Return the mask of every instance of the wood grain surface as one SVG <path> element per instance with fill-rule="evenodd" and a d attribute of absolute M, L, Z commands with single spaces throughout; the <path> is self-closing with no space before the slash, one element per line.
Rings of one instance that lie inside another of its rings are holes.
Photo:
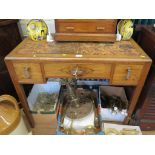
<path fill-rule="evenodd" d="M 94 19 L 56 19 L 55 22 L 55 26 L 56 32 L 54 36 L 54 39 L 57 41 L 93 41 L 100 42 L 98 41 L 107 42 L 115 42 L 116 40 L 116 30 L 117 20 L 115 19 Z"/>
<path fill-rule="evenodd" d="M 27 38 L 20 44 L 10 53 L 5 58 L 6 63 L 11 77 L 25 112 L 32 127 L 34 127 L 34 121 L 31 113 L 30 112 L 24 91 L 21 84 L 30 83 L 46 83 L 46 79 L 53 77 L 55 78 L 60 77 L 69 78 L 76 77 L 72 75 L 77 69 L 78 77 L 81 78 L 91 78 L 108 79 L 110 85 L 134 86 L 134 90 L 131 97 L 129 101 L 128 114 L 123 124 L 127 124 L 131 117 L 136 105 L 137 101 L 142 89 L 149 70 L 151 65 L 152 61 L 149 57 L 132 39 L 128 41 L 122 41 L 113 43 L 75 42 L 57 42 L 47 43 L 45 40 L 41 41 L 33 41 Z"/>
<path fill-rule="evenodd" d="M 77 42 L 57 42 L 47 43 L 45 40 L 41 41 L 33 41 L 28 38 L 26 38 L 23 42 L 16 47 L 5 59 L 8 60 L 12 60 L 10 59 L 17 60 L 22 60 L 26 59 L 33 60 L 51 60 L 55 61 L 57 60 L 62 61 L 60 60 L 66 61 L 64 60 L 70 61 L 75 60 L 86 61 L 84 60 L 91 61 L 125 61 L 127 62 L 132 61 L 151 62 L 150 58 L 146 55 L 144 51 L 136 44 L 134 40 L 116 42 L 114 43 L 93 43 L 87 42 L 89 43 Z"/>

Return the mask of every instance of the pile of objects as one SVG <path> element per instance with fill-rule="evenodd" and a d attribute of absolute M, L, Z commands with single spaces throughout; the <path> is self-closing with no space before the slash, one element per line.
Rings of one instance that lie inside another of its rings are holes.
<path fill-rule="evenodd" d="M 126 95 L 125 90 L 123 87 L 107 86 L 99 86 L 99 96 L 100 112 L 101 120 L 104 121 L 122 122 L 124 121 L 128 114 L 128 100 Z"/>
<path fill-rule="evenodd" d="M 66 134 L 95 134 L 99 132 L 100 131 L 99 118 L 98 112 L 97 109 L 97 93 L 91 89 L 85 89 L 81 87 L 82 88 L 76 88 L 69 82 L 67 82 L 66 87 L 62 93 L 61 92 L 62 96 L 61 103 L 62 109 L 60 113 L 61 116 L 60 131 Z"/>
<path fill-rule="evenodd" d="M 101 94 L 101 107 L 104 108 L 109 108 L 111 113 L 113 114 L 111 115 L 115 115 L 120 112 L 122 113 L 120 114 L 127 116 L 128 114 L 127 115 L 127 110 L 128 106 L 126 102 L 122 101 L 122 99 L 118 96 L 114 95 L 110 96 L 103 94 Z"/>
<path fill-rule="evenodd" d="M 103 126 L 103 128 L 105 135 L 142 135 L 142 134 L 141 130 L 139 126 L 122 125 L 108 123 L 104 123 Z"/>
<path fill-rule="evenodd" d="M 57 93 L 53 93 L 51 94 L 47 92 L 43 92 L 39 93 L 35 103 L 32 111 L 39 113 L 47 113 L 54 112 L 55 108 L 55 104 L 57 100 L 58 96 L 58 95 Z"/>

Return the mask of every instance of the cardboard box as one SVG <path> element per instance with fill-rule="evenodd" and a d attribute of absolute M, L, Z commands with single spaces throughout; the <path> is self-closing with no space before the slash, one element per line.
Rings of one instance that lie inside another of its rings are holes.
<path fill-rule="evenodd" d="M 102 121 L 110 121 L 123 122 L 126 116 L 122 114 L 120 113 L 122 112 L 118 112 L 116 115 L 112 115 L 112 114 L 109 108 L 102 108 L 101 105 L 101 101 L 100 97 L 101 93 L 105 93 L 103 94 L 110 96 L 115 95 L 120 97 L 122 101 L 126 102 L 128 105 L 128 101 L 126 96 L 125 91 L 123 87 L 119 87 L 107 86 L 100 86 L 99 89 L 99 96 L 100 112 L 100 117 Z"/>
<path fill-rule="evenodd" d="M 60 83 L 58 82 L 48 82 L 45 84 L 35 84 L 32 89 L 27 99 L 30 109 L 33 114 L 34 119 L 35 123 L 35 127 L 36 128 L 32 129 L 33 134 L 38 135 L 38 134 L 45 135 L 49 134 L 50 135 L 56 134 L 56 131 L 58 127 L 57 120 L 57 118 L 59 106 L 58 97 L 57 99 L 54 106 L 54 111 L 48 112 L 49 113 L 44 112 L 44 113 L 35 112 L 33 111 L 33 107 L 37 98 L 39 94 L 39 93 L 43 92 L 47 92 L 51 94 L 54 93 L 60 93 Z"/>
<path fill-rule="evenodd" d="M 118 135 L 116 134 L 121 135 L 127 135 L 125 134 L 130 135 L 142 135 L 142 133 L 140 127 L 138 126 L 122 125 L 115 124 L 105 123 L 104 123 L 102 127 L 103 131 L 104 131 L 105 135 Z"/>

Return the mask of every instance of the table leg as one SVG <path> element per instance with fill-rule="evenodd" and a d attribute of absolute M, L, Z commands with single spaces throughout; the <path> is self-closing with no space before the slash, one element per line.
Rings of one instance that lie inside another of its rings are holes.
<path fill-rule="evenodd" d="M 130 122 L 131 117 L 136 105 L 142 89 L 145 82 L 145 80 L 149 71 L 151 65 L 150 63 L 146 63 L 143 69 L 140 80 L 139 80 L 138 84 L 135 88 L 131 98 L 130 102 L 129 102 L 128 115 L 125 120 L 124 123 L 124 124 L 128 124 L 129 120 Z"/>

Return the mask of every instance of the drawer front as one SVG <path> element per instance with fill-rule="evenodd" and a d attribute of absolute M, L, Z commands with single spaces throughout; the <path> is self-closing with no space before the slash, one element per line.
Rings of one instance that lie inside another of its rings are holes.
<path fill-rule="evenodd" d="M 116 35 L 114 34 L 103 34 L 99 33 L 101 34 L 91 33 L 56 33 L 54 36 L 54 40 L 57 41 L 89 41 L 93 42 L 91 41 L 100 42 L 115 42 L 116 40 Z"/>
<path fill-rule="evenodd" d="M 136 85 L 138 82 L 140 78 L 143 67 L 143 65 L 128 65 L 124 64 L 126 65 L 116 65 L 113 76 L 112 84 L 116 84 L 129 85 Z"/>
<path fill-rule="evenodd" d="M 36 83 L 43 82 L 43 80 L 41 70 L 40 65 L 35 63 L 13 63 L 14 68 L 19 82 L 28 83 Z"/>
<path fill-rule="evenodd" d="M 115 33 L 116 29 L 116 21 L 114 20 L 85 20 L 81 21 L 83 20 L 78 20 L 78 22 L 75 21 L 77 20 L 67 20 L 65 23 L 65 20 L 56 20 L 56 32 L 61 33 Z"/>
<path fill-rule="evenodd" d="M 63 63 L 55 64 L 49 63 L 44 65 L 45 76 L 48 77 L 60 77 L 71 78 L 76 76 L 80 78 L 110 78 L 111 68 L 111 64 L 69 64 Z"/>

